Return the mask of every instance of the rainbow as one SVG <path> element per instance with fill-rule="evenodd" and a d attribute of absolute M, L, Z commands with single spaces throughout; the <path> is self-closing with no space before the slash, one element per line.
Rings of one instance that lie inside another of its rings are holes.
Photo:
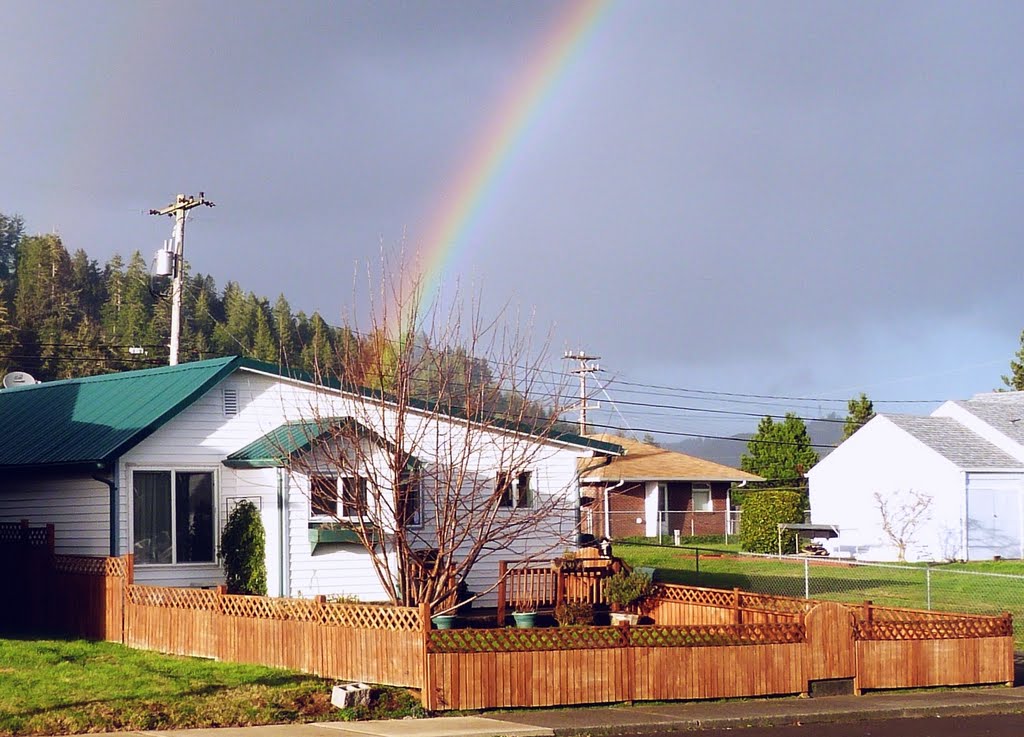
<path fill-rule="evenodd" d="M 442 191 L 436 209 L 426 221 L 425 235 L 418 242 L 418 264 L 411 265 L 419 291 L 420 308 L 429 308 L 436 297 L 448 265 L 455 259 L 479 212 L 492 194 L 496 180 L 560 79 L 585 46 L 612 0 L 571 0 L 557 17 L 507 91 Z"/>

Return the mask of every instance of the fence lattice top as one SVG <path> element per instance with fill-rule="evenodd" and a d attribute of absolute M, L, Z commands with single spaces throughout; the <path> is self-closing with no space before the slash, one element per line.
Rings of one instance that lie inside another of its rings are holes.
<path fill-rule="evenodd" d="M 192 589 L 137 585 L 127 587 L 127 598 L 135 605 L 213 611 L 228 616 L 264 620 L 295 621 L 342 627 L 399 631 L 420 631 L 422 627 L 420 612 L 417 608 L 375 604 L 324 603 L 314 600 L 233 595 L 221 594 L 214 590 Z"/>
<path fill-rule="evenodd" d="M 127 578 L 128 572 L 128 564 L 124 558 L 118 558 L 95 556 L 55 555 L 53 564 L 55 571 L 63 573 Z"/>
<path fill-rule="evenodd" d="M 982 618 L 976 617 L 921 621 L 872 621 L 860 620 L 855 623 L 855 637 L 859 640 L 923 640 L 1004 637 L 1013 637 L 1012 619 L 1008 616 Z"/>
<path fill-rule="evenodd" d="M 429 633 L 428 651 L 439 653 L 470 652 L 511 652 L 602 649 L 629 647 L 692 647 L 779 644 L 803 643 L 806 635 L 804 625 L 796 623 L 776 624 L 659 626 L 625 627 L 574 627 L 484 630 L 480 629 L 434 630 Z"/>
<path fill-rule="evenodd" d="M 6 523 L 0 523 L 0 545 L 22 545 L 26 544 L 32 547 L 46 547 L 48 543 L 48 531 L 46 527 L 26 527 L 19 523 Z"/>

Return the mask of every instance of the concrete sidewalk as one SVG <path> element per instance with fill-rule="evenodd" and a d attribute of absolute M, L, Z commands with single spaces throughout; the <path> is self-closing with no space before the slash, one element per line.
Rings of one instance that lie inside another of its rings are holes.
<path fill-rule="evenodd" d="M 837 696 L 806 699 L 788 698 L 594 707 L 486 713 L 478 716 L 356 722 L 334 722 L 237 728 L 130 732 L 122 734 L 135 735 L 189 737 L 548 737 L 567 735 L 614 735 L 647 734 L 688 729 L 712 729 L 886 719 L 906 717 L 955 716 L 986 714 L 1024 713 L 1024 688 L 992 687 L 947 691 L 886 692 L 857 696 Z"/>

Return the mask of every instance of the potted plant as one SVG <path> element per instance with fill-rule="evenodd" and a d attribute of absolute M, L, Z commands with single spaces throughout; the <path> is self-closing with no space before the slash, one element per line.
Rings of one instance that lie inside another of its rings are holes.
<path fill-rule="evenodd" d="M 555 609 L 554 614 L 556 620 L 560 626 L 570 626 L 589 625 L 593 624 L 594 614 L 593 605 L 587 602 L 564 602 L 557 605 Z"/>
<path fill-rule="evenodd" d="M 517 628 L 530 628 L 534 627 L 536 618 L 536 605 L 531 601 L 527 600 L 517 601 L 512 615 Z"/>
<path fill-rule="evenodd" d="M 626 622 L 637 624 L 640 615 L 634 611 L 627 611 L 635 608 L 650 593 L 652 581 L 650 575 L 642 572 L 635 571 L 628 573 L 624 570 L 620 570 L 605 581 L 604 594 L 612 609 L 611 619 L 613 624 L 622 624 Z"/>
<path fill-rule="evenodd" d="M 453 629 L 458 615 L 452 614 L 439 614 L 431 617 L 431 621 L 436 629 L 441 630 L 446 630 Z"/>

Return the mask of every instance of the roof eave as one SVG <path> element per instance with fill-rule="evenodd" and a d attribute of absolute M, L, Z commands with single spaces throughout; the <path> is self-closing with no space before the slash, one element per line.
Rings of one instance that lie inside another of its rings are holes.
<path fill-rule="evenodd" d="M 621 446 L 608 442 L 593 440 L 574 433 L 555 431 L 544 434 L 530 432 L 529 428 L 495 418 L 484 420 L 475 419 L 448 412 L 424 400 L 410 399 L 408 405 L 411 409 L 421 412 L 440 412 L 454 419 L 467 420 L 476 424 L 492 427 L 496 430 L 507 432 L 518 432 L 550 442 L 590 449 L 617 456 L 624 455 L 625 451 Z M 378 399 L 384 402 L 394 403 L 386 394 L 374 389 L 343 384 L 334 379 L 329 378 L 318 380 L 312 375 L 300 370 L 283 367 L 246 358 L 238 358 L 237 367 L 274 377 L 303 383 L 311 386 L 371 399 Z"/>

